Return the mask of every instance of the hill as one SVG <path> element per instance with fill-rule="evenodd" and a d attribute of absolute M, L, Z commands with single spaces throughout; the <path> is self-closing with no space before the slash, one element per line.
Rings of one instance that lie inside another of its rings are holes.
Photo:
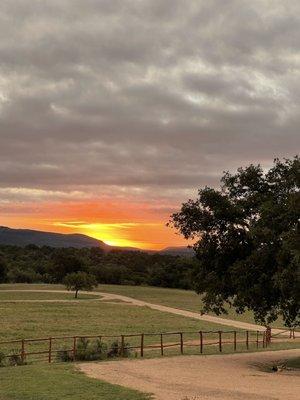
<path fill-rule="evenodd" d="M 64 234 L 51 232 L 47 232 L 27 229 L 15 229 L 1 226 L 0 229 L 0 245 L 13 245 L 23 247 L 32 244 L 39 246 L 46 246 L 58 248 L 72 247 L 76 248 L 99 247 L 107 252 L 112 250 L 129 251 L 140 251 L 150 253 L 158 253 L 166 255 L 180 256 L 189 257 L 194 255 L 194 251 L 192 249 L 185 247 L 168 247 L 160 251 L 148 250 L 143 250 L 132 247 L 124 247 L 110 246 L 102 241 L 83 234 Z"/>
<path fill-rule="evenodd" d="M 191 257 L 194 256 L 195 253 L 193 249 L 188 247 L 183 246 L 180 246 L 176 247 L 168 247 L 158 252 L 161 254 L 177 256 Z"/>
<path fill-rule="evenodd" d="M 63 234 L 50 232 L 46 232 L 26 229 L 14 229 L 6 227 L 0 227 L 0 244 L 7 245 L 14 245 L 18 246 L 23 247 L 30 244 L 34 244 L 38 246 L 63 247 L 72 247 L 76 248 L 93 247 L 100 247 L 107 251 L 111 250 L 110 247 L 101 241 L 82 234 Z"/>

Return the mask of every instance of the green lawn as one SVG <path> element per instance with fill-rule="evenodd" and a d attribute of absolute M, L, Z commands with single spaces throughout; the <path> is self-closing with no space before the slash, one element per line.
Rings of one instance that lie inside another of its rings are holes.
<path fill-rule="evenodd" d="M 83 300 L 79 302 L 55 303 L 32 303 L 20 302 L 14 303 L 0 302 L 0 341 L 11 338 L 31 338 L 55 336 L 70 335 L 89 335 L 133 333 L 140 333 L 145 332 L 150 333 L 170 331 L 189 331 L 229 329 L 230 328 L 217 324 L 215 324 L 153 310 L 147 307 L 141 307 L 129 305 L 125 303 L 113 304 L 105 302 L 90 300 Z"/>
<path fill-rule="evenodd" d="M 154 303 L 187 310 L 190 311 L 199 312 L 202 306 L 201 297 L 192 291 L 186 290 L 151 287 L 116 285 L 99 285 L 96 290 L 109 293 L 115 293 L 135 298 L 141 300 Z M 227 308 L 228 314 L 221 315 L 220 317 L 227 319 L 231 319 L 251 323 L 255 323 L 254 317 L 252 312 L 248 311 L 242 314 L 237 314 L 233 309 Z M 283 323 L 281 319 L 279 319 L 272 325 L 282 327 Z"/>
<path fill-rule="evenodd" d="M 132 286 L 120 285 L 98 285 L 96 291 L 100 291 L 108 293 L 115 293 L 135 298 L 141 300 L 154 303 L 187 310 L 190 311 L 199 312 L 202 306 L 201 297 L 196 294 L 195 292 L 186 290 L 151 287 Z M 65 289 L 63 285 L 58 285 L 36 284 L 31 285 L 25 284 L 8 284 L 4 285 L 0 285 L 0 289 L 17 289 L 15 288 L 24 289 Z M 232 319 L 245 322 L 255 323 L 252 311 L 247 311 L 242 314 L 238 314 L 232 309 L 228 308 L 228 314 L 219 316 L 226 319 Z M 272 326 L 282 327 L 283 323 L 280 317 Z"/>
<path fill-rule="evenodd" d="M 79 302 L 71 301 L 66 303 L 60 302 L 39 302 L 35 303 L 29 302 L 10 302 L 0 301 L 0 341 L 15 339 L 27 339 L 57 337 L 57 336 L 116 335 L 120 338 L 121 334 L 172 332 L 185 331 L 192 331 L 196 332 L 200 330 L 207 331 L 228 330 L 228 327 L 220 325 L 153 310 L 149 308 L 130 305 L 121 302 L 116 304 L 94 300 L 83 299 Z M 48 342 L 26 343 L 26 352 L 44 351 L 48 349 Z M 37 299 L 43 297 L 43 293 L 7 292 L 2 292 L 2 296 L 12 295 L 19 298 L 35 295 Z M 66 340 L 54 340 L 53 345 L 53 351 L 58 350 L 65 346 L 70 349 L 72 348 L 72 339 Z M 20 343 L 5 345 L 0 345 L 0 351 L 10 354 L 16 351 L 20 351 Z M 145 340 L 145 345 L 159 342 L 159 337 L 147 336 Z M 140 342 L 140 337 L 127 339 L 131 346 L 137 346 Z M 69 294 L 55 293 L 47 294 L 53 297 L 69 296 Z M 171 336 L 164 339 L 171 342 L 178 342 L 178 337 Z M 105 339 L 108 346 L 112 343 L 113 339 Z M 207 334 L 207 338 L 215 338 L 214 334 Z M 44 360 L 48 355 L 43 355 Z M 28 362 L 32 360 L 30 355 Z"/>
<path fill-rule="evenodd" d="M 300 369 L 300 357 L 295 357 L 290 359 L 285 362 L 285 366 L 288 368 L 295 369 Z"/>
<path fill-rule="evenodd" d="M 0 301 L 29 300 L 69 300 L 71 301 L 75 300 L 79 301 L 80 300 L 84 300 L 99 299 L 101 296 L 87 294 L 83 294 L 79 293 L 78 299 L 74 299 L 74 293 L 60 293 L 38 292 L 13 292 L 15 291 L 5 292 L 0 290 Z"/>
<path fill-rule="evenodd" d="M 70 365 L 32 365 L 28 366 L 0 368 L 0 400 L 77 400 L 143 400 L 150 399 L 150 396 L 139 392 L 114 385 L 95 379 L 89 378 L 75 370 L 74 366 Z"/>
<path fill-rule="evenodd" d="M 78 302 L 72 301 L 72 293 L 59 293 L 1 292 L 1 289 L 49 289 L 60 290 L 65 288 L 61 285 L 0 285 L 0 341 L 16 338 L 35 338 L 55 336 L 128 334 L 146 332 L 151 333 L 177 331 L 228 331 L 229 327 L 166 313 L 143 307 L 129 305 L 125 303 L 113 304 L 96 300 L 90 295 L 80 295 L 82 301 Z M 26 356 L 27 366 L 0 368 L 0 400 L 75 400 L 79 399 L 124 400 L 145 400 L 151 398 L 147 395 L 86 377 L 75 370 L 76 365 L 66 364 L 33 364 L 33 361 L 47 361 L 47 353 L 40 356 Z M 99 285 L 98 291 L 122 294 L 147 301 L 195 311 L 200 307 L 199 298 L 192 292 L 168 289 L 104 285 Z M 184 334 L 184 340 L 195 346 L 184 346 L 184 354 L 199 354 L 199 334 L 188 334 Z M 179 355 L 180 351 L 178 344 L 180 336 L 164 336 L 164 344 L 177 343 L 175 347 L 165 349 L 165 356 Z M 218 343 L 218 334 L 206 333 L 204 339 L 216 343 L 211 346 L 204 346 L 204 354 L 215 354 L 219 352 Z M 37 351 L 48 351 L 49 342 L 26 343 L 26 352 Z M 245 351 L 245 332 L 237 330 L 237 352 Z M 54 339 L 52 351 L 59 350 L 65 345 L 71 350 L 73 339 L 63 341 Z M 14 350 L 20 353 L 20 343 L 0 346 L 0 350 L 10 355 Z M 233 345 L 224 343 L 232 337 L 232 333 L 223 333 L 223 353 L 233 352 Z M 70 302 L 36 302 L 7 302 L 7 300 L 37 300 L 70 299 Z M 275 343 L 270 349 L 290 348 L 297 347 L 294 343 Z M 159 344 L 159 337 L 146 336 L 144 345 Z M 256 351 L 255 333 L 250 333 L 249 351 Z M 159 356 L 160 349 L 152 351 L 145 349 L 144 358 Z M 140 345 L 140 338 L 126 339 L 131 346 Z M 261 342 L 258 351 L 262 350 Z M 135 356 L 134 350 L 131 356 Z"/>

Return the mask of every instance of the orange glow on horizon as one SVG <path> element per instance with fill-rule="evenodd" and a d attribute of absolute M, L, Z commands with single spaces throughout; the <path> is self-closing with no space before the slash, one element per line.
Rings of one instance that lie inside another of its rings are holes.
<path fill-rule="evenodd" d="M 103 203 L 95 202 L 76 202 L 72 203 L 66 202 L 56 203 L 30 204 L 25 206 L 21 203 L 14 204 L 12 208 L 4 213 L 0 211 L 2 215 L 0 225 L 16 228 L 34 229 L 38 230 L 61 233 L 79 233 L 84 234 L 102 241 L 110 246 L 131 247 L 153 250 L 159 250 L 171 246 L 187 246 L 189 243 L 176 233 L 174 229 L 166 227 L 166 222 L 168 221 L 170 213 L 164 210 L 160 212 L 146 204 L 136 204 L 124 201 L 117 204 L 109 201 Z"/>

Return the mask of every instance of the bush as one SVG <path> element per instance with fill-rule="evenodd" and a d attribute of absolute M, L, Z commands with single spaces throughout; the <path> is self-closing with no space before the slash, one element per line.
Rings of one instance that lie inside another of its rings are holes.
<path fill-rule="evenodd" d="M 5 365 L 5 359 L 6 357 L 4 353 L 0 352 L 0 367 L 4 367 Z"/>
<path fill-rule="evenodd" d="M 72 353 L 64 347 L 64 348 L 59 351 L 58 352 L 56 357 L 58 361 L 65 362 L 69 362 L 73 361 L 73 354 L 69 354 Z"/>
<path fill-rule="evenodd" d="M 78 338 L 76 345 L 76 350 L 75 361 L 90 361 L 101 360 L 107 358 L 107 346 L 98 339 L 95 341 L 91 341 L 86 338 Z M 64 348 L 57 353 L 57 357 L 59 361 L 66 362 L 74 361 L 74 356 L 72 351 L 71 351 Z"/>
<path fill-rule="evenodd" d="M 83 361 L 91 361 L 105 359 L 107 356 L 107 346 L 98 339 L 97 340 L 92 342 L 89 340 L 85 338 L 80 338 L 77 343 L 76 350 L 76 360 Z"/>
<path fill-rule="evenodd" d="M 11 355 L 8 358 L 8 364 L 11 366 L 16 366 L 25 365 L 26 363 L 27 362 L 23 361 L 21 356 L 18 350 L 13 350 Z"/>
<path fill-rule="evenodd" d="M 129 348 L 130 344 L 125 342 L 123 352 L 120 344 L 117 340 L 112 343 L 108 352 L 107 355 L 110 358 L 123 356 L 124 357 L 129 357 L 130 355 L 130 350 Z"/>

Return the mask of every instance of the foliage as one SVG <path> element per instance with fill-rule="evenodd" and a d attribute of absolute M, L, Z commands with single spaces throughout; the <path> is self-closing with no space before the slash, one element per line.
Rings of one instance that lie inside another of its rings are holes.
<path fill-rule="evenodd" d="M 7 267 L 6 263 L 2 257 L 1 258 L 1 253 L 0 255 L 0 283 L 2 283 L 6 282 L 7 278 Z"/>
<path fill-rule="evenodd" d="M 22 358 L 20 354 L 19 350 L 15 349 L 11 351 L 11 355 L 8 358 L 8 364 L 11 366 L 17 366 L 26 365 L 26 362 L 22 360 Z"/>
<path fill-rule="evenodd" d="M 0 245 L 0 282 L 23 283 L 62 283 L 66 275 L 81 271 L 95 276 L 99 283 L 129 285 L 149 285 L 187 289 L 191 289 L 191 273 L 195 264 L 195 259 L 163 254 L 154 254 L 136 251 L 121 251 L 117 250 L 104 253 L 101 248 L 85 248 L 81 249 L 73 248 L 58 249 L 46 246 L 40 247 L 32 245 L 23 247 Z M 1 261 L 5 268 L 5 274 L 1 279 Z"/>
<path fill-rule="evenodd" d="M 75 273 L 81 271 L 85 271 L 84 261 L 80 258 L 73 254 L 72 249 L 59 249 L 53 253 L 52 260 L 52 264 L 50 268 L 50 273 L 53 277 L 54 282 L 61 282 L 67 274 Z"/>
<path fill-rule="evenodd" d="M 233 175 L 226 171 L 222 179 L 222 187 L 219 191 L 208 187 L 199 190 L 199 197 L 195 200 L 190 200 L 182 205 L 181 211 L 171 216 L 171 224 L 187 238 L 196 239 L 195 248 L 199 262 L 196 267 L 193 278 L 196 291 L 204 295 L 204 312 L 212 311 L 218 314 L 225 312 L 224 304 L 228 303 L 239 312 L 249 309 L 253 311 L 256 321 L 267 324 L 274 321 L 280 313 L 288 327 L 299 324 L 300 284 L 300 238 L 299 234 L 300 198 L 299 190 L 300 176 L 300 160 L 296 156 L 294 159 L 281 161 L 276 159 L 272 168 L 265 173 L 261 166 L 251 165 L 245 169 L 241 168 Z"/>
<path fill-rule="evenodd" d="M 125 343 L 123 351 L 122 352 L 121 346 L 118 340 L 112 342 L 108 349 L 107 344 L 103 342 L 99 339 L 93 340 L 84 337 L 77 339 L 75 361 L 90 361 L 103 360 L 109 358 L 119 357 L 121 356 L 125 357 L 129 357 L 130 354 L 129 343 Z M 74 353 L 65 347 L 57 353 L 57 360 L 64 362 L 69 362 L 74 361 Z"/>
<path fill-rule="evenodd" d="M 2 352 L 0 352 L 0 367 L 6 366 L 5 365 L 5 361 L 6 357 L 4 353 Z"/>
<path fill-rule="evenodd" d="M 83 361 L 88 361 L 101 360 L 106 358 L 107 356 L 107 345 L 104 343 L 99 339 L 95 340 L 97 341 L 92 341 L 88 339 L 84 338 L 79 338 L 77 343 L 76 350 L 76 360 Z"/>
<path fill-rule="evenodd" d="M 110 358 L 118 357 L 122 356 L 123 357 L 129 357 L 131 353 L 130 346 L 130 344 L 128 343 L 124 343 L 124 347 L 122 350 L 121 343 L 117 340 L 115 340 L 111 345 L 109 351 L 107 352 L 107 356 Z"/>
<path fill-rule="evenodd" d="M 97 286 L 97 282 L 94 276 L 86 273 L 87 272 L 79 272 L 81 271 L 72 273 L 66 275 L 63 282 L 67 288 L 68 290 L 75 291 L 75 299 L 76 297 L 77 299 L 79 290 L 87 290 L 87 291 L 91 290 L 95 287 Z"/>
<path fill-rule="evenodd" d="M 74 358 L 72 353 L 65 345 L 63 348 L 58 351 L 56 357 L 58 361 L 65 362 L 70 362 L 74 360 Z"/>

